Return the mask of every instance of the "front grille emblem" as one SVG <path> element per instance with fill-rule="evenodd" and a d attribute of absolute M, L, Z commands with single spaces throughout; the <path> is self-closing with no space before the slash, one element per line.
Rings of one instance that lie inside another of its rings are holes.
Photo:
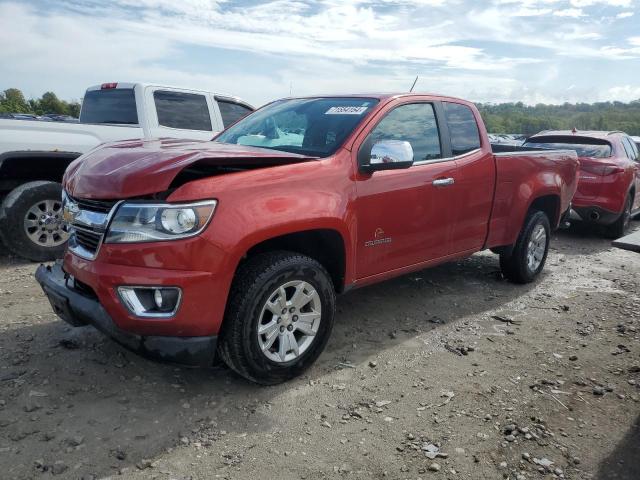
<path fill-rule="evenodd" d="M 80 207 L 75 203 L 70 201 L 66 202 L 63 208 L 63 219 L 66 223 L 71 224 L 73 223 L 75 219 L 80 213 Z"/>

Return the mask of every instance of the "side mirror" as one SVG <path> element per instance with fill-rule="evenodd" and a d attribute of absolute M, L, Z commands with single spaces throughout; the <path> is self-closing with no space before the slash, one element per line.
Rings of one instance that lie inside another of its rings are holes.
<path fill-rule="evenodd" d="M 359 169 L 364 172 L 371 172 L 384 170 L 405 169 L 412 166 L 414 154 L 410 143 L 406 141 L 392 140 L 383 140 L 374 144 L 368 156 L 363 155 L 362 162 Z"/>

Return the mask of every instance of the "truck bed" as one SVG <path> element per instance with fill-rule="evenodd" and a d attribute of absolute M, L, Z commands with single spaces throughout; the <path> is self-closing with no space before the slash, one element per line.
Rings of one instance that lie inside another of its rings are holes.
<path fill-rule="evenodd" d="M 531 185 L 544 185 L 543 195 L 546 189 L 549 193 L 548 201 L 557 203 L 556 217 L 550 219 L 552 229 L 557 228 L 562 215 L 569 207 L 577 186 L 577 171 L 578 157 L 574 150 L 551 150 L 526 147 L 502 145 L 492 145 L 496 166 L 496 180 L 494 205 L 490 221 L 489 233 L 486 247 L 491 248 L 514 244 L 527 212 L 531 206 L 529 202 Z M 560 199 L 553 193 L 559 191 L 564 192 Z"/>
<path fill-rule="evenodd" d="M 0 119 L 0 144 L 3 152 L 26 151 L 36 151 L 47 152 L 54 151 L 83 153 L 99 144 L 104 142 L 129 138 L 140 138 L 143 134 L 142 128 L 136 125 L 100 125 L 58 122 L 45 122 L 4 119 Z"/>
<path fill-rule="evenodd" d="M 530 147 L 514 145 L 504 144 L 499 144 L 491 143 L 492 152 L 496 154 L 507 153 L 517 153 L 521 152 L 542 151 L 548 151 L 550 150 L 542 148 L 534 147 Z"/>

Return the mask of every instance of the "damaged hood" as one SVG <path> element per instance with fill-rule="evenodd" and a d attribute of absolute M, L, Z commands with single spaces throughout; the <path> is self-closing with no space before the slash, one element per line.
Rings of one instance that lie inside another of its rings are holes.
<path fill-rule="evenodd" d="M 251 169 L 309 161 L 317 158 L 292 153 L 247 146 L 210 142 L 163 139 L 161 140 L 141 140 L 123 141 L 105 144 L 80 157 L 70 165 L 65 174 L 63 182 L 66 190 L 74 197 L 92 199 L 119 199 L 137 197 L 166 191 L 179 173 L 189 167 L 193 166 L 214 168 L 223 166 Z"/>

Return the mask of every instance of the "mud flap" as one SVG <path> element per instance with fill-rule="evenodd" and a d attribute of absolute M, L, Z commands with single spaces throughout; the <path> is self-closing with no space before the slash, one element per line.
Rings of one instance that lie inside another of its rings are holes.
<path fill-rule="evenodd" d="M 558 228 L 561 229 L 566 229 L 570 228 L 571 225 L 570 220 L 572 212 L 572 206 L 570 202 L 569 208 L 568 208 L 562 215 L 560 219 Z"/>

